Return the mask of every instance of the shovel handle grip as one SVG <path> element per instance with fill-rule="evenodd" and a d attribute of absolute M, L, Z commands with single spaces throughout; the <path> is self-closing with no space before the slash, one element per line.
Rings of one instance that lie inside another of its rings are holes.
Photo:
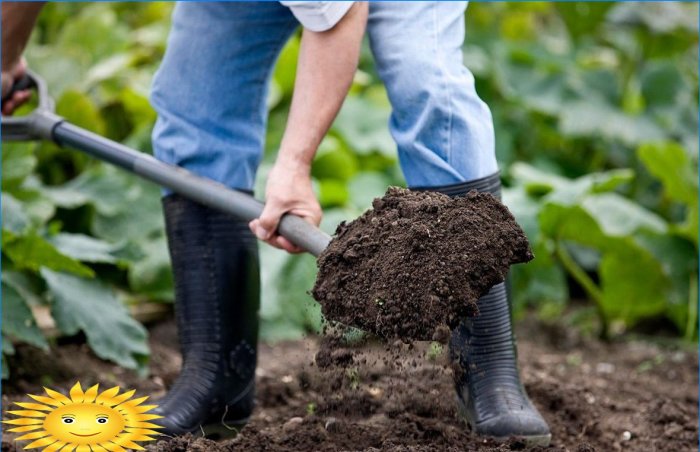
<path fill-rule="evenodd" d="M 15 80 L 10 90 L 2 99 L 2 104 L 12 97 L 15 92 L 30 89 L 36 87 L 36 84 L 32 77 L 27 74 L 25 74 L 22 78 Z"/>

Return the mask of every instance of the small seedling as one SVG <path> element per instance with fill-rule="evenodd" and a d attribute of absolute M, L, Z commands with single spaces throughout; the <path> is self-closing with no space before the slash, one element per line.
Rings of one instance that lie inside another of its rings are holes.
<path fill-rule="evenodd" d="M 307 404 L 306 408 L 306 412 L 308 416 L 311 416 L 315 414 L 317 408 L 315 403 L 313 402 L 311 402 Z"/>
<path fill-rule="evenodd" d="M 430 345 L 426 355 L 427 355 L 427 357 L 430 361 L 434 361 L 436 360 L 442 355 L 444 348 L 442 344 L 438 342 L 433 341 Z"/>

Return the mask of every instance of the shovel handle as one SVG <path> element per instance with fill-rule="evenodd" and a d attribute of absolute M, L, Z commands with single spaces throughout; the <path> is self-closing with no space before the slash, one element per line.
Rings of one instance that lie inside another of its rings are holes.
<path fill-rule="evenodd" d="M 53 104 L 47 93 L 45 83 L 40 78 L 28 71 L 28 76 L 39 94 L 39 106 L 29 115 L 21 117 L 2 117 L 2 141 L 11 141 L 43 139 L 79 150 L 96 158 L 120 167 L 145 179 L 167 188 L 192 200 L 229 214 L 247 222 L 260 217 L 265 205 L 248 194 L 231 189 L 217 182 L 196 175 L 182 168 L 162 162 L 149 155 L 132 149 L 69 123 L 53 113 Z M 278 228 L 278 233 L 297 246 L 317 257 L 330 242 L 330 236 L 298 216 L 287 214 L 281 218 Z"/>
<path fill-rule="evenodd" d="M 30 89 L 36 86 L 33 79 L 29 75 L 25 74 L 22 78 L 15 80 L 10 90 L 2 99 L 2 104 L 12 97 L 15 92 Z"/>

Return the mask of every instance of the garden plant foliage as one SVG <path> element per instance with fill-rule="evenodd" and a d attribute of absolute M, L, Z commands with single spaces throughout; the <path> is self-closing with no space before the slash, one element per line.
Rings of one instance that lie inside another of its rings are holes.
<path fill-rule="evenodd" d="M 497 151 L 505 184 L 504 199 L 526 231 L 537 257 L 532 263 L 514 268 L 512 281 L 516 307 L 535 306 L 544 317 L 559 318 L 572 298 L 586 298 L 589 308 L 577 311 L 574 321 L 594 323 L 605 336 L 622 332 L 642 322 L 668 322 L 680 336 L 697 337 L 698 169 L 698 4 L 673 3 L 515 3 L 473 3 L 468 7 L 465 62 L 475 75 L 478 92 L 492 109 L 496 129 Z M 48 143 L 2 143 L 2 294 L 3 376 L 8 376 L 4 356 L 13 354 L 16 341 L 47 349 L 49 343 L 37 326 L 32 310 L 47 305 L 58 329 L 65 334 L 84 333 L 95 354 L 124 366 L 143 370 L 148 354 L 145 329 L 130 317 L 127 306 L 145 301 L 172 302 L 173 294 L 158 188 L 116 169 Z M 150 133 L 156 116 L 148 101 L 149 84 L 165 49 L 171 3 L 53 3 L 46 5 L 26 55 L 31 67 L 47 80 L 59 114 L 71 122 L 145 152 L 151 152 Z M 313 166 L 314 185 L 325 212 L 323 228 L 331 233 L 339 221 L 357 216 L 391 185 L 403 185 L 394 144 L 387 130 L 390 107 L 366 45 L 351 93 L 328 137 L 324 139 Z M 312 256 L 292 256 L 262 245 L 262 335 L 269 339 L 290 338 L 318 327 L 322 316 L 307 292 L 313 283 L 316 267 Z M 270 111 L 268 140 L 256 192 L 262 199 L 265 177 L 276 156 L 291 98 L 300 39 L 296 35 L 284 48 L 274 74 L 268 102 Z"/>

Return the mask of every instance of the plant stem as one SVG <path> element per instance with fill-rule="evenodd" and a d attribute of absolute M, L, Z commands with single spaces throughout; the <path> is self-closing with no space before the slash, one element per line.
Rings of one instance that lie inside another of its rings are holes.
<path fill-rule="evenodd" d="M 602 339 L 609 340 L 609 322 L 607 317 L 603 308 L 602 294 L 601 290 L 572 257 L 561 242 L 557 241 L 555 247 L 555 254 L 568 273 L 582 286 L 591 299 L 595 302 L 596 308 L 601 325 L 601 330 L 600 335 Z"/>
<path fill-rule="evenodd" d="M 691 341 L 693 340 L 698 318 L 698 278 L 696 273 L 691 273 L 689 287 L 688 309 L 686 329 L 685 330 L 685 339 Z"/>

